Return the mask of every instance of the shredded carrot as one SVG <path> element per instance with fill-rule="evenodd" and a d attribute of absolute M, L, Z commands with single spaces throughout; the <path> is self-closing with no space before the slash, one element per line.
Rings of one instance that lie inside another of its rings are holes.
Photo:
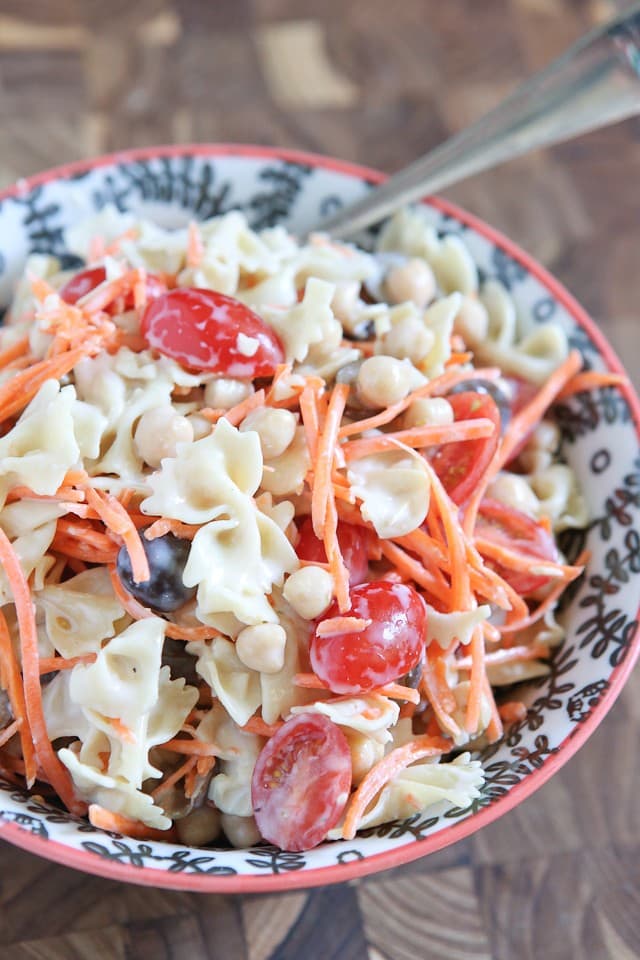
<path fill-rule="evenodd" d="M 466 547 L 464 534 L 458 520 L 457 510 L 451 502 L 443 487 L 439 478 L 429 463 L 425 462 L 425 467 L 430 477 L 432 494 L 440 516 L 445 533 L 448 552 L 450 557 L 451 571 L 451 609 L 461 611 L 470 609 L 471 597 L 470 577 L 466 561 Z"/>
<path fill-rule="evenodd" d="M 86 654 L 70 658 L 56 656 L 45 658 L 40 658 L 39 663 L 39 671 L 41 675 L 56 671 L 69 670 L 79 664 L 89 664 L 96 661 L 96 654 Z"/>
<path fill-rule="evenodd" d="M 324 539 L 325 528 L 329 500 L 331 496 L 331 474 L 341 420 L 349 392 L 349 386 L 345 384 L 337 384 L 332 391 L 325 423 L 318 440 L 312 494 L 312 506 L 311 513 L 314 532 L 319 539 Z"/>
<path fill-rule="evenodd" d="M 20 372 L 0 386 L 0 421 L 11 417 L 26 407 L 36 395 L 43 384 L 50 379 L 59 379 L 71 371 L 81 358 L 90 352 L 85 345 L 68 351 L 54 358 L 40 361 Z"/>
<path fill-rule="evenodd" d="M 117 737 L 121 738 L 125 742 L 131 744 L 137 743 L 135 735 L 132 730 L 123 723 L 119 718 L 104 717 L 108 724 L 114 731 Z"/>
<path fill-rule="evenodd" d="M 201 236 L 200 229 L 194 221 L 190 221 L 188 228 L 188 237 L 186 262 L 188 267 L 195 268 L 199 267 L 202 262 L 204 254 L 204 245 Z"/>
<path fill-rule="evenodd" d="M 468 363 L 473 359 L 473 353 L 468 351 L 452 351 L 445 365 L 448 369 L 449 368 Z"/>
<path fill-rule="evenodd" d="M 135 839 L 148 840 L 159 840 L 172 843 L 178 839 L 176 828 L 172 827 L 165 831 L 150 827 L 142 822 L 108 810 L 97 804 L 90 804 L 88 810 L 89 821 L 96 828 Z"/>
<path fill-rule="evenodd" d="M 337 533 L 337 526 L 338 522 L 336 505 L 334 496 L 330 495 L 327 504 L 327 513 L 324 532 L 324 545 L 329 564 L 329 570 L 333 580 L 335 594 L 340 612 L 344 613 L 350 609 L 351 603 L 349 593 L 349 572 L 344 561 L 341 551 Z"/>
<path fill-rule="evenodd" d="M 260 736 L 269 737 L 273 736 L 280 728 L 283 724 L 283 721 L 278 721 L 272 725 L 267 723 L 259 716 L 253 715 L 242 728 L 248 732 L 256 734 Z"/>
<path fill-rule="evenodd" d="M 265 404 L 265 391 L 262 389 L 257 391 L 233 407 L 227 410 L 220 410 L 209 408 L 202 408 L 197 413 L 216 424 L 222 417 L 235 426 L 240 424 L 250 412 Z"/>
<path fill-rule="evenodd" d="M 277 366 L 268 392 L 266 396 L 266 404 L 272 406 L 276 401 L 276 397 L 278 390 L 282 385 L 292 374 L 292 367 L 291 363 L 284 363 Z M 298 388 L 291 388 L 295 389 L 294 398 L 298 395 Z M 307 383 L 309 382 L 309 378 L 307 378 Z"/>
<path fill-rule="evenodd" d="M 319 426 L 318 410 L 316 400 L 316 391 L 307 382 L 299 397 L 299 402 L 300 412 L 310 458 L 312 462 L 316 462 Z"/>
<path fill-rule="evenodd" d="M 565 584 L 578 577 L 582 572 L 582 568 L 570 565 L 565 565 L 551 561 L 534 559 L 530 554 L 522 553 L 480 536 L 475 536 L 475 544 L 481 555 L 490 559 L 511 570 L 523 572 L 530 572 L 536 575 L 562 579 Z"/>
<path fill-rule="evenodd" d="M 0 731 L 0 747 L 4 746 L 14 735 L 18 734 L 23 724 L 24 721 L 15 719 L 9 725 Z"/>
<path fill-rule="evenodd" d="M 388 697 L 390 699 L 407 701 L 415 706 L 420 703 L 420 695 L 418 690 L 412 687 L 405 686 L 399 683 L 388 683 L 381 687 L 375 689 L 375 693 Z"/>
<path fill-rule="evenodd" d="M 2 684 L 8 695 L 13 715 L 20 723 L 20 735 L 22 754 L 25 764 L 26 777 L 29 787 L 36 781 L 36 761 L 34 748 L 28 724 L 22 677 L 20 667 L 13 646 L 6 619 L 0 607 L 0 677 Z"/>
<path fill-rule="evenodd" d="M 189 771 L 195 767 L 199 758 L 196 756 L 188 756 L 186 760 L 175 770 L 167 777 L 151 792 L 151 796 L 155 799 L 170 789 L 189 773 Z"/>
<path fill-rule="evenodd" d="M 413 580 L 434 597 L 446 604 L 450 601 L 450 587 L 431 570 L 427 570 L 423 565 L 409 555 L 396 544 L 383 539 L 380 543 L 380 549 L 382 553 L 394 566 L 395 570 L 402 574 L 409 580 Z"/>
<path fill-rule="evenodd" d="M 339 438 L 345 438 L 369 430 L 376 429 L 390 423 L 410 406 L 417 399 L 429 396 L 439 396 L 449 391 L 452 387 L 469 379 L 475 379 L 494 380 L 503 375 L 498 368 L 479 368 L 471 371 L 447 371 L 442 375 L 419 387 L 407 395 L 407 397 L 372 416 L 343 426 L 339 432 Z"/>
<path fill-rule="evenodd" d="M 196 739 L 186 739 L 174 738 L 160 745 L 162 749 L 181 754 L 203 757 L 215 757 L 220 755 L 220 746 Z"/>
<path fill-rule="evenodd" d="M 486 675 L 484 633 L 481 626 L 476 626 L 472 634 L 470 646 L 471 654 L 471 674 L 465 721 L 465 727 L 468 733 L 475 734 L 479 729 L 483 687 Z"/>
<path fill-rule="evenodd" d="M 126 591 L 113 565 L 110 565 L 110 575 L 113 588 L 116 597 L 127 613 L 136 620 L 158 616 L 152 610 L 142 605 Z M 210 639 L 219 635 L 219 631 L 212 627 L 206 626 L 193 627 L 179 624 L 169 621 L 165 621 L 165 634 L 168 638 L 192 641 Z"/>
<path fill-rule="evenodd" d="M 373 621 L 369 619 L 364 619 L 352 616 L 338 616 L 320 621 L 316 629 L 316 634 L 322 637 L 333 636 L 339 634 L 353 634 L 363 632 Z"/>
<path fill-rule="evenodd" d="M 405 700 L 418 703 L 420 698 L 418 693 L 414 688 L 408 687 L 398 683 L 390 683 L 383 686 L 367 691 L 367 696 L 378 695 L 385 696 L 391 699 Z M 294 676 L 293 681 L 296 686 L 308 689 L 329 690 L 329 685 L 314 673 L 299 673 Z"/>
<path fill-rule="evenodd" d="M 86 490 L 87 502 L 98 514 L 108 529 L 123 540 L 131 563 L 133 580 L 136 584 L 149 580 L 150 576 L 149 564 L 137 529 L 126 510 L 114 496 L 98 491 L 87 485 Z"/>
<path fill-rule="evenodd" d="M 483 417 L 470 420 L 462 420 L 440 426 L 426 426 L 403 430 L 348 442 L 343 448 L 346 461 L 360 458 L 375 453 L 398 449 L 398 444 L 416 448 L 421 448 L 439 444 L 468 441 L 485 438 L 495 433 L 495 424 L 490 420 Z"/>
<path fill-rule="evenodd" d="M 42 702 L 39 669 L 38 638 L 35 617 L 35 612 L 30 590 L 18 558 L 6 534 L 0 527 L 0 561 L 8 580 L 15 604 L 20 636 L 24 697 L 27 717 L 37 762 L 60 798 L 71 812 L 81 814 L 86 810 L 85 805 L 77 800 L 70 776 L 53 749 L 48 735 Z"/>
<path fill-rule="evenodd" d="M 149 541 L 156 539 L 170 533 L 182 539 L 192 540 L 200 528 L 200 525 L 194 525 L 188 524 L 169 518 L 160 518 L 152 523 L 144 532 L 144 538 Z M 142 518 L 148 521 L 148 518 Z"/>
<path fill-rule="evenodd" d="M 352 840 L 356 834 L 358 822 L 371 802 L 384 786 L 411 764 L 422 759 L 436 757 L 450 750 L 451 744 L 447 741 L 438 737 L 421 736 L 392 751 L 374 765 L 365 776 L 349 801 L 344 820 L 342 834 L 344 839 Z"/>
<path fill-rule="evenodd" d="M 435 666 L 432 662 L 430 656 L 426 656 L 419 688 L 432 708 L 439 725 L 454 741 L 460 738 L 461 734 L 460 727 L 451 715 L 456 707 L 456 702 L 448 686 L 436 674 Z"/>
<path fill-rule="evenodd" d="M 557 394 L 556 400 L 563 400 L 580 392 L 588 391 L 597 388 L 627 386 L 629 385 L 629 380 L 627 376 L 620 374 L 598 372 L 596 371 L 587 371 L 574 375 Z"/>
<path fill-rule="evenodd" d="M 17 359 L 22 357 L 28 353 L 30 347 L 29 336 L 24 336 L 0 352 L 0 368 L 3 368 L 10 364 Z"/>
<path fill-rule="evenodd" d="M 537 622 L 550 610 L 554 608 L 559 598 L 566 588 L 566 581 L 562 580 L 558 582 L 531 614 L 525 604 L 525 614 L 518 619 L 508 621 L 498 628 L 501 634 L 509 634 L 523 630 Z M 583 572 L 586 565 L 591 555 L 590 551 L 584 550 L 576 560 L 575 567 Z"/>
<path fill-rule="evenodd" d="M 485 674 L 484 687 L 484 694 L 488 702 L 491 713 L 491 717 L 488 725 L 485 731 L 485 735 L 490 743 L 498 742 L 503 736 L 503 725 L 495 700 L 492 688 Z"/>
<path fill-rule="evenodd" d="M 61 486 L 55 494 L 47 495 L 37 494 L 29 488 L 24 486 L 16 486 L 11 489 L 7 495 L 6 500 L 7 503 L 25 499 L 37 500 L 51 502 L 72 503 L 83 503 L 85 494 L 70 487 Z"/>

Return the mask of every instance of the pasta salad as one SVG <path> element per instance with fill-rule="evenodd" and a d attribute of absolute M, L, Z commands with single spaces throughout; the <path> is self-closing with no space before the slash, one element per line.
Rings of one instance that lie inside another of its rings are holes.
<path fill-rule="evenodd" d="M 436 234 L 418 210 L 401 211 L 384 226 L 373 253 L 317 235 L 301 244 L 281 226 L 255 233 L 238 211 L 172 232 L 110 208 L 67 231 L 65 244 L 81 265 L 66 271 L 53 256 L 30 256 L 0 338 L 0 775 L 124 835 L 204 845 L 220 838 L 240 848 L 264 839 L 286 850 L 301 850 L 444 803 L 463 808 L 479 795 L 484 771 L 472 751 L 503 736 L 503 726 L 527 714 L 515 684 L 546 674 L 551 650 L 564 636 L 554 614 L 561 593 L 582 571 L 586 556 L 568 564 L 557 546 L 559 531 L 587 526 L 587 510 L 572 469 L 558 459 L 559 435 L 549 412 L 556 399 L 622 378 L 586 371 L 560 326 L 545 322 L 524 333 L 508 293 L 496 280 L 479 285 L 477 268 L 459 236 Z"/>

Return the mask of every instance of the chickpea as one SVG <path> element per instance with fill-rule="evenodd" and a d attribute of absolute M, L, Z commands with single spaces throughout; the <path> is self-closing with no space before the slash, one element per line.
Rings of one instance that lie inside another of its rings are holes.
<path fill-rule="evenodd" d="M 362 401 L 372 408 L 383 408 L 391 405 L 403 399 L 410 390 L 410 378 L 408 374 L 407 365 L 396 358 L 382 355 L 368 358 L 363 362 L 356 379 L 357 390 Z"/>
<path fill-rule="evenodd" d="M 221 830 L 220 815 L 219 811 L 213 807 L 206 804 L 191 811 L 187 816 L 176 821 L 176 827 L 179 839 L 184 844 L 197 847 L 202 846 L 215 840 L 219 835 Z"/>
<path fill-rule="evenodd" d="M 206 384 L 204 392 L 204 401 L 206 406 L 216 409 L 229 409 L 252 395 L 254 391 L 254 387 L 250 381 L 227 378 L 216 378 Z"/>
<path fill-rule="evenodd" d="M 192 413 L 187 416 L 188 422 L 192 425 L 194 440 L 199 440 L 209 435 L 212 430 L 212 424 L 209 420 L 197 413 Z"/>
<path fill-rule="evenodd" d="M 402 426 L 406 429 L 430 425 L 439 426 L 454 423 L 454 414 L 450 404 L 445 398 L 437 397 L 435 398 L 419 398 L 413 402 L 403 415 Z"/>
<path fill-rule="evenodd" d="M 295 415 L 289 410 L 276 408 L 262 407 L 250 412 L 240 426 L 240 432 L 254 431 L 258 434 L 263 457 L 269 459 L 279 456 L 286 451 L 294 439 L 297 423 Z"/>
<path fill-rule="evenodd" d="M 261 838 L 261 836 L 253 817 L 243 817 L 223 813 L 221 816 L 221 825 L 226 837 L 231 845 L 236 848 L 247 848 L 259 842 Z"/>
<path fill-rule="evenodd" d="M 454 322 L 453 332 L 462 337 L 466 345 L 473 347 L 481 343 L 487 336 L 489 325 L 488 313 L 483 303 L 473 297 L 465 296 L 462 301 L 460 308 Z"/>
<path fill-rule="evenodd" d="M 153 408 L 144 412 L 139 420 L 134 433 L 134 446 L 139 456 L 151 467 L 158 467 L 164 458 L 176 456 L 177 444 L 192 442 L 194 437 L 193 427 L 187 418 L 178 414 L 170 405 Z"/>
<path fill-rule="evenodd" d="M 433 271 L 427 262 L 419 258 L 411 258 L 407 262 L 395 266 L 390 269 L 385 279 L 384 286 L 391 302 L 398 303 L 410 301 L 423 309 L 433 299 L 436 293 L 436 281 Z"/>
<path fill-rule="evenodd" d="M 285 599 L 303 619 L 311 620 L 321 615 L 330 605 L 333 595 L 333 581 L 329 572 L 321 567 L 311 566 L 302 567 L 290 575 L 285 583 L 283 593 Z"/>
<path fill-rule="evenodd" d="M 249 668 L 264 673 L 271 674 L 278 673 L 284 666 L 285 649 L 287 636 L 284 628 L 278 624 L 268 623 L 264 623 L 246 627 L 238 634 L 236 641 L 236 652 L 240 660 Z"/>
<path fill-rule="evenodd" d="M 408 316 L 397 321 L 383 339 L 384 352 L 392 356 L 401 359 L 407 358 L 415 364 L 419 364 L 432 349 L 435 338 L 433 331 L 424 325 L 418 317 Z"/>

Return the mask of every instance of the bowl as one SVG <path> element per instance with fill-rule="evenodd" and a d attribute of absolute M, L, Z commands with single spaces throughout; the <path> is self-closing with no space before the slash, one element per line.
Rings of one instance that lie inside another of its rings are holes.
<path fill-rule="evenodd" d="M 636 634 L 640 588 L 640 536 L 637 532 L 640 501 L 640 405 L 631 387 L 579 394 L 558 410 L 565 457 L 578 473 L 592 519 L 588 530 L 572 538 L 568 551 L 584 546 L 592 553 L 585 575 L 570 592 L 564 606 L 565 641 L 555 650 L 549 675 L 530 682 L 522 695 L 528 706 L 526 718 L 508 728 L 503 741 L 486 749 L 482 756 L 487 779 L 480 796 L 466 809 L 437 806 L 413 817 L 365 831 L 354 840 L 326 843 L 306 853 L 284 853 L 266 844 L 248 850 L 196 849 L 160 842 L 142 842 L 99 830 L 84 821 L 38 802 L 14 786 L 0 781 L 0 837 L 40 856 L 104 877 L 159 887 L 206 892 L 255 892 L 307 887 L 351 879 L 408 862 L 454 842 L 493 822 L 534 792 L 562 766 L 590 736 L 618 696 L 640 650 Z M 356 199 L 384 177 L 375 171 L 324 157 L 287 150 L 235 145 L 187 145 L 134 150 L 54 169 L 20 182 L 0 194 L 0 305 L 5 305 L 28 252 L 40 251 L 65 257 L 63 229 L 109 203 L 147 216 L 168 227 L 240 208 L 255 228 L 281 223 L 301 232 L 337 207 Z M 621 372 L 621 366 L 609 344 L 572 296 L 545 270 L 511 242 L 478 219 L 441 200 L 432 197 L 424 203 L 427 216 L 440 233 L 461 235 L 479 266 L 482 280 L 497 278 L 510 293 L 523 323 L 535 325 L 551 318 L 563 326 L 591 369 Z"/>

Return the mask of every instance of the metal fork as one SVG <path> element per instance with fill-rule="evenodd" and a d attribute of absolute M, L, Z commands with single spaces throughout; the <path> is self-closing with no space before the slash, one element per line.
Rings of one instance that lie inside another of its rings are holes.
<path fill-rule="evenodd" d="M 535 149 L 568 140 L 587 132 L 616 122 L 640 112 L 640 3 L 636 3 L 629 10 L 585 35 L 549 66 L 532 77 L 494 109 L 471 125 L 369 192 L 364 198 L 322 221 L 316 228 L 338 238 L 351 235 L 383 219 L 399 207 L 441 190 L 474 174 Z"/>

